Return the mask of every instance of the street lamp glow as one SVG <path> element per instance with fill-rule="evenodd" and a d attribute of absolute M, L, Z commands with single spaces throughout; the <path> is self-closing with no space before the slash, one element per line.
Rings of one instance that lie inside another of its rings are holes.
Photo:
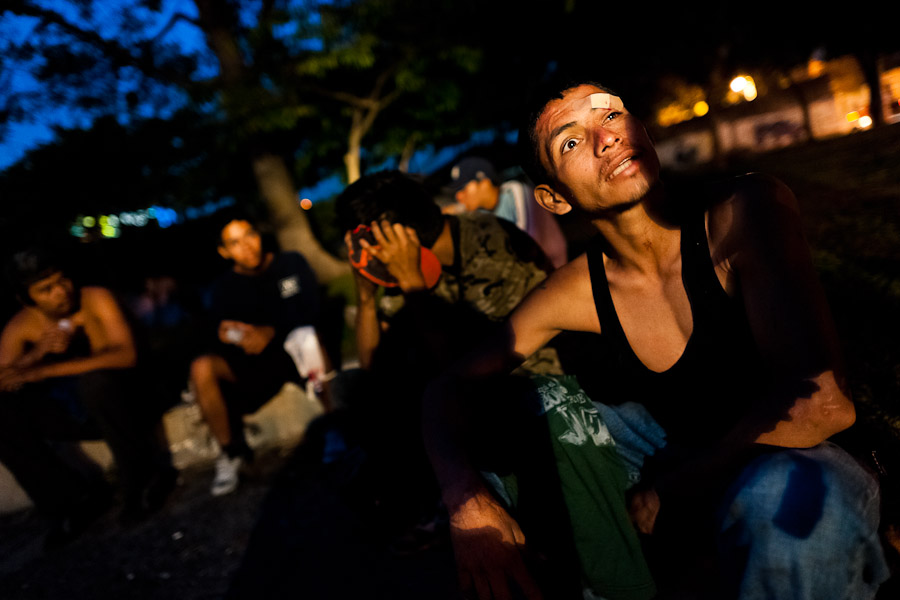
<path fill-rule="evenodd" d="M 755 84 L 752 79 L 748 78 L 746 86 L 743 89 L 743 94 L 744 98 L 748 101 L 752 101 L 757 98 L 758 93 Z"/>
<path fill-rule="evenodd" d="M 859 123 L 860 127 L 864 128 L 868 128 L 872 125 L 873 121 L 871 117 L 866 115 L 859 118 Z"/>
<path fill-rule="evenodd" d="M 701 117 L 707 114 L 709 110 L 709 105 L 704 101 L 700 101 L 695 103 L 693 107 L 693 112 L 696 117 Z"/>
<path fill-rule="evenodd" d="M 738 76 L 732 80 L 730 84 L 730 88 L 733 92 L 738 93 L 742 92 L 748 84 L 747 78 L 743 76 Z"/>

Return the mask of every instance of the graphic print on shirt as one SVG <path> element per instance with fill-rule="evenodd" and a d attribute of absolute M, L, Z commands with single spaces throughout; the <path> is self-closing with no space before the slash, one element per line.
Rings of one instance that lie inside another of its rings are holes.
<path fill-rule="evenodd" d="M 297 294 L 302 290 L 297 276 L 293 275 L 282 279 L 278 282 L 281 298 L 284 299 L 291 297 Z"/>
<path fill-rule="evenodd" d="M 566 378 L 536 377 L 537 391 L 541 400 L 543 412 L 549 416 L 556 415 L 564 421 L 565 428 L 558 438 L 561 442 L 576 446 L 582 446 L 590 441 L 596 446 L 614 445 L 614 441 L 607 427 L 602 421 L 596 408 L 584 392 L 577 385 L 567 386 Z"/>

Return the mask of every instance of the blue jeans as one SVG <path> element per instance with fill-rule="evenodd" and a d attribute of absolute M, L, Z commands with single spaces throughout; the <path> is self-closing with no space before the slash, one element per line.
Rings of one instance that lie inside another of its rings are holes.
<path fill-rule="evenodd" d="M 864 600 L 874 597 L 879 587 L 889 576 L 877 532 L 879 521 L 879 495 L 877 483 L 852 457 L 833 443 L 825 442 L 811 449 L 785 449 L 760 456 L 746 467 L 723 498 L 718 515 L 718 550 L 727 597 L 743 600 Z"/>
<path fill-rule="evenodd" d="M 864 600 L 874 598 L 879 586 L 890 576 L 878 535 L 880 495 L 877 482 L 848 453 L 828 441 L 809 449 L 774 449 L 756 458 L 743 469 L 719 502 L 715 523 L 719 579 L 724 588 L 716 597 L 743 600 Z M 639 407 L 629 405 L 611 406 L 595 403 L 602 418 L 611 432 L 622 460 L 633 474 L 637 474 L 646 456 L 665 446 L 664 436 L 653 418 Z"/>

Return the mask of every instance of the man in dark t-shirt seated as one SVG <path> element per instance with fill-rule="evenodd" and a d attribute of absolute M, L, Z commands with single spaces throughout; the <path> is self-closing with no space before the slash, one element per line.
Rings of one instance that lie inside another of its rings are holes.
<path fill-rule="evenodd" d="M 272 252 L 264 250 L 261 235 L 250 222 L 240 217 L 226 221 L 220 231 L 218 253 L 233 265 L 214 282 L 208 298 L 208 310 L 216 329 L 216 342 L 211 352 L 194 359 L 190 375 L 202 413 L 222 451 L 218 458 L 211 493 L 218 496 L 232 492 L 237 487 L 240 467 L 253 456 L 243 433 L 243 415 L 255 412 L 278 392 L 285 382 L 302 380 L 297 366 L 285 349 L 285 341 L 294 329 L 313 326 L 318 312 L 318 293 L 316 280 L 306 261 L 296 252 Z"/>

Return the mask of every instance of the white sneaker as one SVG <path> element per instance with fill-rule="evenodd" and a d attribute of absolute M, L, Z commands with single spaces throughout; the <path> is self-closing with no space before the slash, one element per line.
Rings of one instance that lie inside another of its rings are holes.
<path fill-rule="evenodd" d="M 239 470 L 243 464 L 243 460 L 240 456 L 232 458 L 228 457 L 224 452 L 217 457 L 215 464 L 215 475 L 211 487 L 211 494 L 214 496 L 219 496 L 231 493 L 235 490 L 239 482 Z"/>

